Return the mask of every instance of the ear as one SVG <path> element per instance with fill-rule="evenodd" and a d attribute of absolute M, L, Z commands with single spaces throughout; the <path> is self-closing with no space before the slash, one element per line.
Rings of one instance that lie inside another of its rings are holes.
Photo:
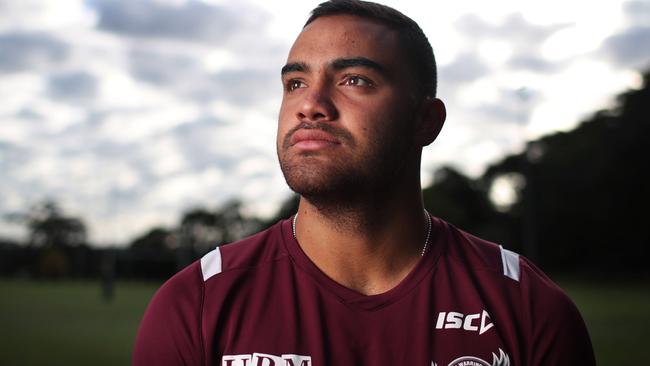
<path fill-rule="evenodd" d="M 423 102 L 421 110 L 420 119 L 416 136 L 417 143 L 422 146 L 426 146 L 432 143 L 438 136 L 444 124 L 446 117 L 446 109 L 444 103 L 440 99 L 433 97 L 427 97 Z"/>

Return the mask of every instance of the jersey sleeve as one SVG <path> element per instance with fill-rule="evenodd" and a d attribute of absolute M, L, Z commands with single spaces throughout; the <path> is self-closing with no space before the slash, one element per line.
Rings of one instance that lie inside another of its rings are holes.
<path fill-rule="evenodd" d="M 132 361 L 133 366 L 157 365 L 164 366 L 189 365 L 203 365 L 204 359 L 201 332 L 201 323 L 203 288 L 203 284 L 198 263 L 194 263 L 167 281 L 155 294 L 146 310 L 137 334 Z"/>
<path fill-rule="evenodd" d="M 528 283 L 528 291 L 531 303 L 529 314 L 532 332 L 531 340 L 532 344 L 527 345 L 531 351 L 528 364 L 538 366 L 546 365 L 563 366 L 575 365 L 592 366 L 596 365 L 592 344 L 585 324 L 577 308 L 570 298 L 554 283 L 549 279 L 538 269 L 525 260 L 522 270 L 522 283 Z M 527 281 L 523 276 L 527 275 L 537 277 L 541 281 Z"/>

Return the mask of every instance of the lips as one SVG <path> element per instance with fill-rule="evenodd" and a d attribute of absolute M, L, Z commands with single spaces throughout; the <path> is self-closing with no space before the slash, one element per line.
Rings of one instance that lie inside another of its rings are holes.
<path fill-rule="evenodd" d="M 322 130 L 316 129 L 301 129 L 293 133 L 289 141 L 291 146 L 309 150 L 318 149 L 340 144 L 339 140 L 330 134 Z"/>

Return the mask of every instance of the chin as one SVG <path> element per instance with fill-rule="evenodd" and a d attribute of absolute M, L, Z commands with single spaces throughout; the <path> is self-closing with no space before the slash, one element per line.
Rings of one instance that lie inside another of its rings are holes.
<path fill-rule="evenodd" d="M 320 164 L 293 164 L 281 163 L 281 168 L 286 181 L 289 187 L 295 192 L 306 198 L 318 199 L 320 197 L 330 197 L 333 195 L 340 195 L 351 189 L 357 191 L 353 187 L 357 186 L 358 176 L 352 172 L 346 171 L 338 167 L 328 166 Z"/>
<path fill-rule="evenodd" d="M 295 192 L 305 197 L 316 196 L 326 194 L 336 190 L 334 182 L 332 182 L 331 175 L 319 170 L 321 169 L 299 168 L 293 167 L 288 169 L 283 169 L 283 173 L 288 186 Z"/>
<path fill-rule="evenodd" d="M 399 174 L 395 175 L 395 170 L 389 159 L 355 159 L 339 157 L 323 159 L 317 155 L 311 156 L 304 155 L 296 156 L 287 154 L 279 156 L 281 170 L 288 185 L 293 191 L 312 202 L 331 203 L 340 202 L 350 202 L 365 198 L 372 198 L 378 194 L 386 193 L 387 185 L 391 185 Z"/>

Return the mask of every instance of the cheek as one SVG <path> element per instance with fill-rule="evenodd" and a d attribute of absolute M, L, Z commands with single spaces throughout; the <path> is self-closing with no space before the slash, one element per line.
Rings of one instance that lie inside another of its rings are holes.
<path fill-rule="evenodd" d="M 280 117 L 286 115 L 288 108 L 288 102 L 286 98 L 286 96 L 283 96 L 280 107 L 279 112 Z"/>
<path fill-rule="evenodd" d="M 288 110 L 283 100 L 278 116 L 277 136 L 277 140 L 278 146 L 290 128 L 291 122 L 290 116 L 287 114 Z"/>
<path fill-rule="evenodd" d="M 372 124 L 367 126 L 367 131 L 363 131 L 367 138 L 371 148 L 381 155 L 402 152 L 413 144 L 414 138 L 413 122 L 410 117 L 402 113 L 398 113 L 394 110 L 385 110 L 383 114 L 376 120 Z"/>

